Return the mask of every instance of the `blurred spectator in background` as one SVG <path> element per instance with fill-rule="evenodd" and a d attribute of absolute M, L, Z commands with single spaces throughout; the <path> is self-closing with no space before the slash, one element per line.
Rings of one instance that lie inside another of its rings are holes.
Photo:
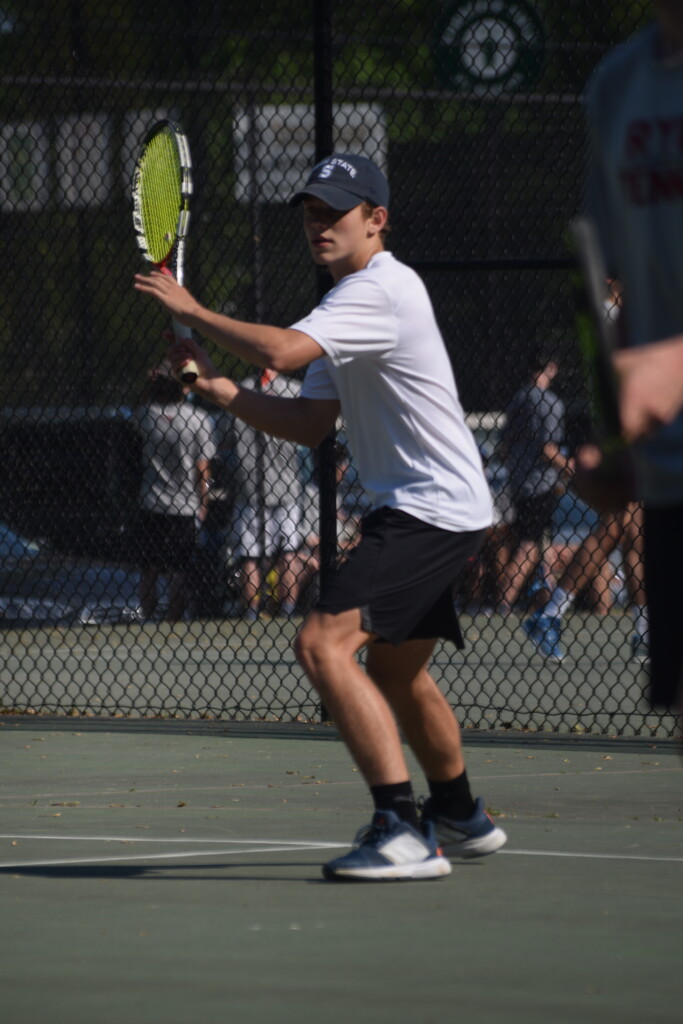
<path fill-rule="evenodd" d="M 486 440 L 478 445 L 493 501 L 493 524 L 487 531 L 484 543 L 476 561 L 464 578 L 458 595 L 464 607 L 469 605 L 473 613 L 482 611 L 489 615 L 497 606 L 506 588 L 506 571 L 512 552 L 516 514 L 507 471 L 497 457 L 496 448 L 492 441 Z"/>
<path fill-rule="evenodd" d="M 356 471 L 352 464 L 349 451 L 343 440 L 337 440 L 334 447 L 337 518 L 337 545 L 339 558 L 343 559 L 360 539 L 360 521 L 368 509 L 368 503 L 358 482 Z M 307 610 L 315 601 L 319 587 L 320 555 L 320 505 L 318 483 L 318 451 L 313 450 L 313 467 L 308 484 L 304 487 L 304 505 L 302 522 L 303 544 L 298 553 L 297 577 L 300 585 L 300 599 Z"/>
<path fill-rule="evenodd" d="M 613 597 L 614 567 L 609 558 L 617 548 L 621 547 L 624 567 L 624 582 L 630 601 L 630 606 L 634 621 L 634 631 L 631 637 L 631 659 L 646 660 L 648 651 L 649 637 L 648 614 L 644 581 L 643 545 L 643 511 L 640 505 L 632 503 L 618 514 L 605 514 L 598 519 L 593 529 L 576 549 L 558 579 L 554 590 L 547 603 L 524 621 L 523 627 L 529 638 L 546 657 L 560 661 L 564 656 L 561 640 L 564 619 L 582 593 L 594 587 L 598 602 L 598 611 L 609 611 Z M 609 596 L 604 606 L 600 608 L 600 601 L 605 601 L 605 590 Z"/>
<path fill-rule="evenodd" d="M 232 555 L 241 565 L 242 594 L 245 618 L 254 622 L 269 600 L 263 591 L 266 578 L 272 569 L 272 587 L 276 613 L 288 617 L 295 612 L 300 586 L 297 576 L 297 555 L 302 543 L 301 531 L 302 499 L 301 460 L 297 444 L 265 434 L 244 423 L 234 424 L 235 450 L 240 466 L 239 484 L 232 514 Z M 301 382 L 265 368 L 259 378 L 245 378 L 240 386 L 277 397 L 294 398 L 299 394 Z"/>
<path fill-rule="evenodd" d="M 550 389 L 559 371 L 558 361 L 553 354 L 541 349 L 532 362 L 530 379 L 516 393 L 506 410 L 506 424 L 501 438 L 500 451 L 509 476 L 510 492 L 516 513 L 514 546 L 502 579 L 501 610 L 505 612 L 512 609 L 541 561 L 544 541 L 550 526 L 558 495 L 572 469 L 573 463 L 563 450 L 565 426 L 565 411 L 563 401 Z"/>
<path fill-rule="evenodd" d="M 550 541 L 545 550 L 541 576 L 545 600 L 557 586 L 563 575 L 582 547 L 598 527 L 599 515 L 570 489 L 559 497 L 552 521 Z M 606 614 L 613 608 L 616 567 L 598 548 L 596 570 L 597 574 L 591 579 L 586 578 L 581 588 L 581 598 L 591 610 L 600 616 Z"/>
<path fill-rule="evenodd" d="M 142 571 L 139 590 L 140 609 L 144 619 L 152 619 L 158 611 L 160 596 L 159 577 L 165 575 L 168 585 L 168 599 L 164 614 L 168 620 L 181 620 L 187 606 L 198 530 L 206 515 L 210 478 L 210 463 L 216 452 L 214 422 L 209 414 L 186 401 L 182 384 L 175 378 L 167 365 L 161 364 L 151 371 L 131 420 L 141 439 L 142 476 L 140 495 L 141 511 L 137 533 Z"/>

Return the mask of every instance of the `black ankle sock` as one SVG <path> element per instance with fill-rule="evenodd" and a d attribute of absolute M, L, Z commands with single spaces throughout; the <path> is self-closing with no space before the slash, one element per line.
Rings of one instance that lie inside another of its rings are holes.
<path fill-rule="evenodd" d="M 458 821 L 464 821 L 471 817 L 475 809 L 475 803 L 471 793 L 466 770 L 461 775 L 451 780 L 444 782 L 427 780 L 433 805 L 437 813 Z"/>
<path fill-rule="evenodd" d="M 399 818 L 419 831 L 419 822 L 415 800 L 411 783 L 407 782 L 387 785 L 371 786 L 370 790 L 376 810 L 394 811 Z"/>

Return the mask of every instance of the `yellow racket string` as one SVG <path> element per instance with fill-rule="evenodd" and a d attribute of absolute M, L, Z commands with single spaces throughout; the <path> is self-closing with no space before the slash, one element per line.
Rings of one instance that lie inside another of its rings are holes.
<path fill-rule="evenodd" d="M 138 184 L 141 224 L 150 258 L 156 263 L 164 262 L 175 242 L 181 201 L 182 170 L 174 135 L 169 129 L 155 135 L 149 142 L 142 159 Z"/>

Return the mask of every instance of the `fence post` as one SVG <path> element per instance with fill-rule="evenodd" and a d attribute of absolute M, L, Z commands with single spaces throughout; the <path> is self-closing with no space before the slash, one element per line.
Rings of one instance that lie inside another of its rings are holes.
<path fill-rule="evenodd" d="M 332 0 L 312 0 L 313 13 L 314 61 L 315 159 L 316 163 L 332 152 L 334 147 L 333 128 L 332 72 L 333 68 L 332 35 Z M 335 448 L 336 431 L 333 429 L 319 446 L 319 469 L 318 478 L 320 509 L 320 586 L 322 591 L 335 568 L 337 549 L 337 534 Z M 322 298 L 331 285 L 330 276 L 324 268 L 316 267 L 318 299 Z M 319 709 L 321 721 L 330 720 L 325 706 L 321 702 Z"/>

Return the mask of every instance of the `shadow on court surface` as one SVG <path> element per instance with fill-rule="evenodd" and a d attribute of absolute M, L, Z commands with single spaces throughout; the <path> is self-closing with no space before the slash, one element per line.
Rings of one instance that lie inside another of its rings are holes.
<path fill-rule="evenodd" d="M 0 979 L 3 1024 L 31 1022 L 204 1024 L 220 1015 L 236 1022 L 435 1022 L 462 1016 L 475 1022 L 680 1021 L 683 863 L 683 769 L 672 742 L 467 734 L 468 775 L 509 838 L 504 852 L 479 861 L 455 862 L 449 878 L 423 883 L 340 885 L 322 882 L 319 865 L 345 847 L 368 816 L 367 790 L 332 728 L 317 726 L 10 717 L 0 718 L 0 885 L 2 916 Z"/>

